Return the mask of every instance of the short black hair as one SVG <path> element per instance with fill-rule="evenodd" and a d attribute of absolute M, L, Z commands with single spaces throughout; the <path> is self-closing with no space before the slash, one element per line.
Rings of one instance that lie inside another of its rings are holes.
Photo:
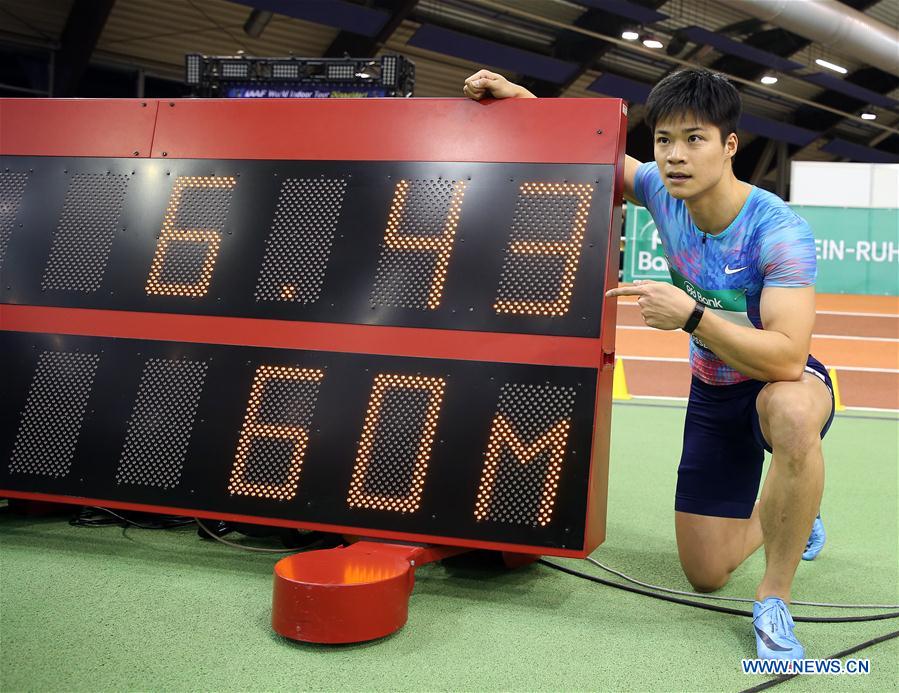
<path fill-rule="evenodd" d="M 647 100 L 645 120 L 653 133 L 659 121 L 672 117 L 695 116 L 704 122 L 710 123 L 719 128 L 723 144 L 730 133 L 735 132 L 742 110 L 742 105 L 739 93 L 732 83 L 722 74 L 700 68 L 692 68 L 675 72 L 661 80 L 652 90 Z"/>

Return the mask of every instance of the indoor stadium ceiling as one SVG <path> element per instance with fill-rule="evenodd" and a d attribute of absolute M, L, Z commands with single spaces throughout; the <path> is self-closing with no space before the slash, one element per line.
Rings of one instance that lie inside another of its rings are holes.
<path fill-rule="evenodd" d="M 644 160 L 652 155 L 649 134 L 641 121 L 641 102 L 655 81 L 686 63 L 708 66 L 736 78 L 746 105 L 737 175 L 758 182 L 774 177 L 777 159 L 899 162 L 899 49 L 893 66 L 889 59 L 862 59 L 865 48 L 846 40 L 824 44 L 755 17 L 747 0 L 260 0 L 0 0 L 0 57 L 6 64 L 0 71 L 0 94 L 9 95 L 48 92 L 47 79 L 32 63 L 11 64 L 41 53 L 54 56 L 54 96 L 154 96 L 147 79 L 183 80 L 184 53 L 215 55 L 375 56 L 385 52 L 404 54 L 416 64 L 415 97 L 460 96 L 462 80 L 480 67 L 488 67 L 524 84 L 541 96 L 590 97 L 615 95 L 631 103 L 628 152 Z M 899 25 L 899 0 L 844 0 L 830 3 L 845 15 L 857 10 L 895 36 Z M 95 71 L 107 67 L 135 86 L 131 93 L 106 92 Z M 256 39 L 247 34 L 244 26 L 253 8 L 274 13 Z M 845 75 L 818 65 L 821 59 L 845 68 Z M 643 39 L 656 39 L 663 47 L 654 49 L 642 46 Z M 623 40 L 623 31 L 638 32 L 639 40 Z M 764 76 L 778 78 L 775 84 L 762 85 Z M 862 113 L 875 115 L 874 120 L 861 120 Z"/>

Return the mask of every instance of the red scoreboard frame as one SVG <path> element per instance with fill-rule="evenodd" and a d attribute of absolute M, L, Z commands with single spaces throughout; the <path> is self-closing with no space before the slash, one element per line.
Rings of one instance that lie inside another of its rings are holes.
<path fill-rule="evenodd" d="M 217 160 L 336 162 L 450 162 L 603 166 L 613 172 L 607 218 L 599 220 L 605 289 L 617 284 L 626 108 L 619 99 L 547 99 L 474 102 L 462 99 L 232 100 L 58 100 L 0 99 L 0 154 L 13 162 L 18 157 L 75 157 L 117 159 L 152 159 L 162 162 Z M 616 305 L 597 292 L 594 299 L 603 306 L 597 336 L 575 336 L 314 321 L 91 308 L 0 300 L 0 333 L 35 333 L 202 344 L 232 345 L 323 352 L 596 369 L 596 383 L 583 535 L 567 548 L 464 536 L 287 519 L 187 507 L 45 492 L 37 480 L 30 489 L 0 487 L 0 496 L 190 515 L 199 517 L 296 527 L 395 540 L 573 557 L 588 556 L 605 538 L 611 403 Z M 579 258 L 582 264 L 597 260 L 586 252 Z"/>

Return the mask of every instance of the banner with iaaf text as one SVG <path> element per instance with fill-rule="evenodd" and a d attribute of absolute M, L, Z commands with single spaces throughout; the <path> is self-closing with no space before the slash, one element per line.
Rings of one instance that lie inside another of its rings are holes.
<path fill-rule="evenodd" d="M 818 266 L 817 291 L 821 293 L 884 295 L 899 296 L 899 209 L 876 208 L 872 209 L 790 205 L 793 210 L 808 221 L 814 231 Z M 652 217 L 645 208 L 628 203 L 627 208 L 623 273 L 623 281 L 631 282 L 637 279 L 650 279 L 660 281 L 671 281 L 660 238 Z"/>

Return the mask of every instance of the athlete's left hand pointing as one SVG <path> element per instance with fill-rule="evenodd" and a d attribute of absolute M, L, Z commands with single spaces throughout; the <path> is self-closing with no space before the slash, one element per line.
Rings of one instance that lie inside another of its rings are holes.
<path fill-rule="evenodd" d="M 664 330 L 673 330 L 682 328 L 689 318 L 695 305 L 695 301 L 685 292 L 669 283 L 646 280 L 636 280 L 633 286 L 616 288 L 605 293 L 606 297 L 630 296 L 638 296 L 637 303 L 640 308 L 644 322 L 651 327 Z"/>

